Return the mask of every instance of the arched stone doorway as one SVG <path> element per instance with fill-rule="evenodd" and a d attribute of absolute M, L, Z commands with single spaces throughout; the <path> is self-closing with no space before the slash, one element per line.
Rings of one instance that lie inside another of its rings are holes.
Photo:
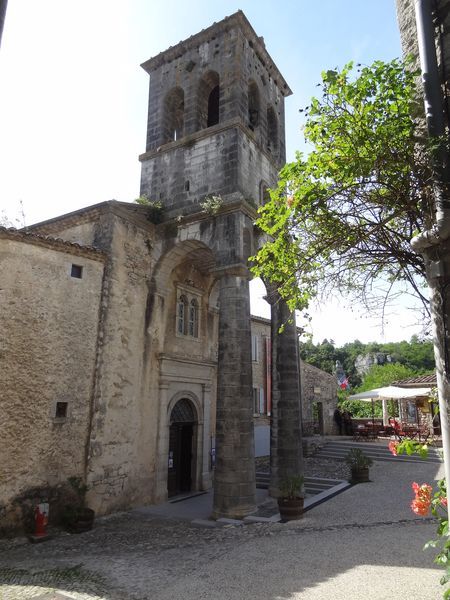
<path fill-rule="evenodd" d="M 170 417 L 169 434 L 169 446 L 168 477 L 167 482 L 168 496 L 171 497 L 182 493 L 186 493 L 191 491 L 195 477 L 194 471 L 196 463 L 195 448 L 196 427 L 198 421 L 195 408 L 189 399 L 183 398 L 177 402 L 172 410 Z"/>

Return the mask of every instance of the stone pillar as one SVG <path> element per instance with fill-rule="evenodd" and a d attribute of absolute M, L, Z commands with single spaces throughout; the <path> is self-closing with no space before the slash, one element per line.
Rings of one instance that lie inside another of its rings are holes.
<path fill-rule="evenodd" d="M 256 503 L 252 385 L 250 306 L 247 268 L 219 271 L 220 282 L 219 295 L 220 312 L 219 316 L 216 435 L 216 464 L 214 478 L 214 494 L 213 517 L 241 518 L 255 511 Z"/>
<path fill-rule="evenodd" d="M 201 487 L 202 490 L 208 490 L 211 486 L 210 455 L 210 448 L 211 418 L 211 397 L 210 399 L 211 388 L 211 384 L 202 384 L 203 406 L 203 439 L 202 458 Z"/>
<path fill-rule="evenodd" d="M 168 457 L 169 445 L 169 425 L 167 412 L 169 400 L 168 395 L 169 383 L 163 379 L 159 383 L 159 407 L 158 430 L 158 449 L 156 469 L 156 489 L 153 502 L 157 503 L 167 500 Z"/>
<path fill-rule="evenodd" d="M 295 320 L 295 315 L 290 312 L 285 302 L 275 290 L 268 293 L 268 299 L 271 305 L 272 366 L 272 407 L 270 445 L 270 468 L 271 472 L 269 494 L 275 497 L 279 496 L 279 484 L 285 477 L 304 474 L 302 442 L 301 415 L 301 393 L 298 342 Z"/>

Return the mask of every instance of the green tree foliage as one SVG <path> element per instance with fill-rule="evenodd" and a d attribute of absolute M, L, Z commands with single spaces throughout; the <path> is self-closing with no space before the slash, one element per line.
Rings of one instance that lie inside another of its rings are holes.
<path fill-rule="evenodd" d="M 382 309 L 398 282 L 406 282 L 426 306 L 427 300 L 421 295 L 425 271 L 423 257 L 413 252 L 409 243 L 414 234 L 423 228 L 431 213 L 432 190 L 428 156 L 416 137 L 412 115 L 418 110 L 415 104 L 415 75 L 399 60 L 386 63 L 376 61 L 370 66 L 356 69 L 351 62 L 341 70 L 332 70 L 322 73 L 321 96 L 313 99 L 306 109 L 305 140 L 312 149 L 308 155 L 297 154 L 296 161 L 281 169 L 279 187 L 271 192 L 271 200 L 261 209 L 258 225 L 270 239 L 257 254 L 253 269 L 255 274 L 275 283 L 291 308 L 304 309 L 311 298 L 321 291 L 333 289 L 350 293 L 370 307 Z M 385 283 L 381 296 L 377 291 L 376 281 Z"/>
<path fill-rule="evenodd" d="M 300 344 L 300 355 L 303 360 L 329 373 L 334 373 L 337 359 L 341 363 L 353 390 L 360 387 L 363 378 L 356 372 L 355 361 L 358 356 L 370 353 L 377 352 L 390 356 L 391 362 L 397 366 L 407 368 L 410 375 L 400 375 L 392 380 L 404 378 L 412 375 L 428 372 L 434 370 L 434 360 L 433 345 L 431 341 L 420 341 L 417 336 L 412 336 L 410 342 L 405 341 L 393 343 L 377 343 L 363 344 L 358 339 L 341 347 L 335 347 L 333 341 L 326 340 L 315 345 L 311 340 Z M 379 385 L 370 385 L 364 389 L 386 385 L 384 382 Z"/>

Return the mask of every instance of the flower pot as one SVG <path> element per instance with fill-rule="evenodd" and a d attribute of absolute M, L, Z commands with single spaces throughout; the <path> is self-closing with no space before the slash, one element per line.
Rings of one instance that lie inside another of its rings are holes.
<path fill-rule="evenodd" d="M 367 466 L 365 467 L 351 467 L 351 483 L 354 483 L 369 482 L 369 467 Z"/>
<path fill-rule="evenodd" d="M 297 497 L 295 498 L 278 498 L 278 505 L 280 516 L 282 521 L 288 521 L 300 519 L 303 515 L 304 497 Z"/>
<path fill-rule="evenodd" d="M 92 529 L 95 516 L 94 510 L 87 508 L 76 508 L 78 509 L 67 510 L 64 516 L 64 524 L 67 531 L 71 533 L 80 533 L 88 531 Z"/>

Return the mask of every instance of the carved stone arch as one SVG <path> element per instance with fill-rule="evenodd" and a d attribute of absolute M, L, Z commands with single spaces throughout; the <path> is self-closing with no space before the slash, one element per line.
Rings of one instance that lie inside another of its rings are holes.
<path fill-rule="evenodd" d="M 201 425 L 203 422 L 203 414 L 201 402 L 195 394 L 189 390 L 181 391 L 174 394 L 170 400 L 167 407 L 167 418 L 169 421 L 173 410 L 178 402 L 184 399 L 186 399 L 190 401 L 194 408 L 196 415 L 195 423 Z"/>
<path fill-rule="evenodd" d="M 184 261 L 189 260 L 201 271 L 207 272 L 215 266 L 216 259 L 213 249 L 208 246 L 203 242 L 197 239 L 187 239 L 176 244 L 169 250 L 160 257 L 155 267 L 154 278 L 156 290 L 163 291 L 167 290 L 168 283 L 171 274 L 174 269 Z"/>
<path fill-rule="evenodd" d="M 197 129 L 201 130 L 219 123 L 220 119 L 220 79 L 219 74 L 215 71 L 210 70 L 205 72 L 199 81 L 197 102 L 198 108 Z"/>

